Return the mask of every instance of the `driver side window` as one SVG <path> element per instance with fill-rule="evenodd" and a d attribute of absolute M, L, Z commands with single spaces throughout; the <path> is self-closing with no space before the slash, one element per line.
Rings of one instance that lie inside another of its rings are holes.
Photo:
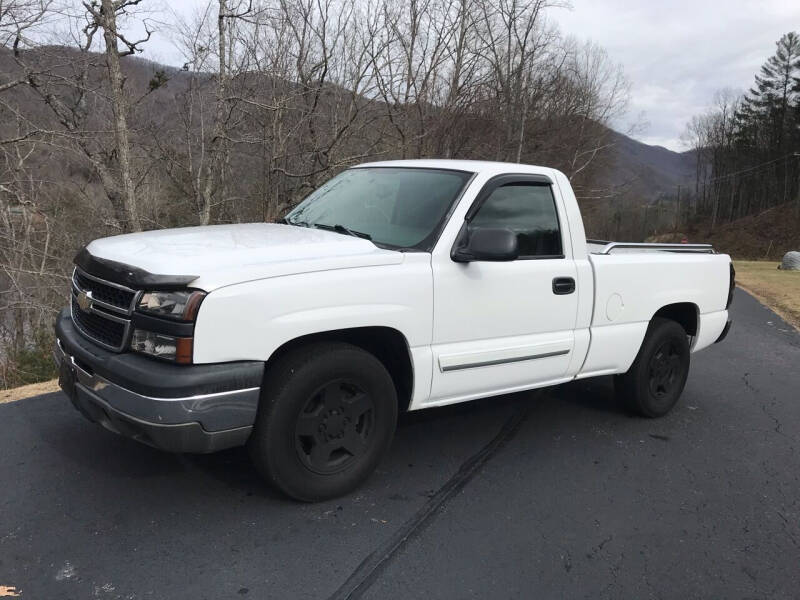
<path fill-rule="evenodd" d="M 483 203 L 469 225 L 473 227 L 508 228 L 517 235 L 519 258 L 563 258 L 562 240 L 552 188 L 548 185 L 525 183 L 512 183 L 497 187 Z"/>

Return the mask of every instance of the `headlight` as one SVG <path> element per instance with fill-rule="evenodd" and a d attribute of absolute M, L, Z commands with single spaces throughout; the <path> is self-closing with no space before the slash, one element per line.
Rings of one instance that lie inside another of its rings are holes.
<path fill-rule="evenodd" d="M 192 364 L 193 337 L 178 337 L 135 328 L 131 341 L 131 349 L 137 352 L 183 364 Z"/>
<path fill-rule="evenodd" d="M 188 321 L 194 321 L 201 302 L 205 296 L 205 292 L 185 290 L 187 291 L 152 291 L 143 293 L 137 304 L 137 310 L 156 316 L 177 320 Z"/>
<path fill-rule="evenodd" d="M 206 294 L 196 290 L 179 290 L 177 291 L 145 291 L 137 302 L 136 311 L 133 316 L 134 329 L 130 344 L 131 350 L 158 358 L 182 364 L 191 364 L 193 357 L 193 346 L 194 324 L 201 303 Z"/>

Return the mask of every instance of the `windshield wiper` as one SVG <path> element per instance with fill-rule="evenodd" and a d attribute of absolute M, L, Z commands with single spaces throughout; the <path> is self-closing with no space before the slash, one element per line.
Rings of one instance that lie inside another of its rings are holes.
<path fill-rule="evenodd" d="M 286 218 L 282 218 L 279 222 L 290 225 L 304 227 L 309 228 L 314 226 L 308 222 L 302 221 L 293 221 Z"/>
<path fill-rule="evenodd" d="M 319 223 L 312 224 L 312 226 L 317 228 L 341 233 L 371 241 L 371 235 L 369 234 L 351 229 L 343 225 L 339 224 L 332 225 Z"/>

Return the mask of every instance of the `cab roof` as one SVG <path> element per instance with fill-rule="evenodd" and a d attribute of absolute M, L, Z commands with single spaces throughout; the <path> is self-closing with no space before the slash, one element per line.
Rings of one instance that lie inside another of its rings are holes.
<path fill-rule="evenodd" d="M 516 163 L 470 160 L 446 159 L 411 159 L 407 160 L 395 160 L 365 163 L 357 165 L 352 168 L 379 167 L 420 168 L 457 170 L 472 173 L 482 173 L 492 175 L 510 173 L 541 174 L 553 178 L 557 171 L 551 168 L 539 166 Z"/>

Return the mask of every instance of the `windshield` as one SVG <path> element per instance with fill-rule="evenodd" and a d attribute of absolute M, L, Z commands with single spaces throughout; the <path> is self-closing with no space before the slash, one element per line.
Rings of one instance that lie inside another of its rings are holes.
<path fill-rule="evenodd" d="M 312 193 L 285 217 L 285 222 L 296 225 L 329 229 L 344 234 L 367 238 L 378 244 L 400 249 L 412 249 L 430 251 L 442 226 L 448 211 L 472 174 L 464 172 L 434 169 L 376 167 L 350 169 L 333 178 Z"/>

